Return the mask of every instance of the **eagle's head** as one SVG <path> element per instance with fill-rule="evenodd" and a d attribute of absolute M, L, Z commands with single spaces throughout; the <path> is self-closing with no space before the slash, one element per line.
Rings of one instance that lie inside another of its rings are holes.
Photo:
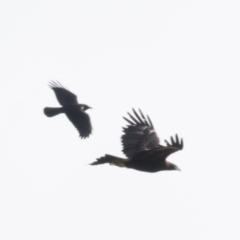
<path fill-rule="evenodd" d="M 176 170 L 181 171 L 181 169 L 177 166 L 172 163 L 168 162 L 167 162 L 166 166 L 166 170 Z"/>

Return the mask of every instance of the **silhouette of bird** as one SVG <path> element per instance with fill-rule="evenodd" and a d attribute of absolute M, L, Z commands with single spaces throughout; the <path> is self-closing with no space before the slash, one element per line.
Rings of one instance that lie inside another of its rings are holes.
<path fill-rule="evenodd" d="M 179 150 L 183 150 L 183 141 L 181 138 L 180 142 L 177 134 L 175 138 L 171 137 L 171 143 L 165 140 L 166 146 L 160 145 L 160 140 L 149 117 L 146 118 L 143 114 L 139 108 L 140 115 L 133 109 L 134 115 L 128 113 L 131 120 L 123 117 L 128 123 L 127 127 L 123 128 L 124 133 L 122 136 L 123 153 L 128 157 L 126 158 L 121 158 L 106 154 L 103 158 L 102 156 L 90 165 L 97 165 L 107 163 L 121 167 L 131 168 L 137 170 L 147 172 L 156 172 L 164 170 L 180 170 L 177 166 L 165 160 L 171 154 Z"/>
<path fill-rule="evenodd" d="M 91 123 L 89 115 L 85 112 L 86 110 L 92 108 L 84 104 L 79 104 L 77 100 L 77 96 L 68 90 L 64 87 L 58 82 L 53 81 L 49 83 L 49 86 L 54 92 L 58 101 L 62 107 L 54 108 L 50 107 L 46 107 L 44 108 L 44 112 L 47 117 L 52 117 L 61 113 L 65 113 L 68 118 L 78 131 L 80 135 L 81 138 L 88 138 L 92 131 L 92 128 Z"/>

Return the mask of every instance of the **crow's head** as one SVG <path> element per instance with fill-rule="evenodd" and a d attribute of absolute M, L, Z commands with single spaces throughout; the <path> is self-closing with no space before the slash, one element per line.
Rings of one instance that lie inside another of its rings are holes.
<path fill-rule="evenodd" d="M 87 105 L 83 104 L 79 104 L 79 106 L 82 111 L 86 111 L 87 110 L 92 108 Z"/>

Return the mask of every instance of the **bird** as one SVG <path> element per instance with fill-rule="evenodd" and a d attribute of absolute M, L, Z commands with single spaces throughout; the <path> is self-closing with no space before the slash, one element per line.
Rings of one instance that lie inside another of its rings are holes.
<path fill-rule="evenodd" d="M 177 166 L 170 162 L 166 161 L 166 158 L 171 154 L 175 152 L 183 149 L 183 139 L 179 140 L 177 133 L 175 137 L 171 137 L 171 142 L 165 140 L 166 146 L 160 145 L 160 140 L 149 117 L 145 117 L 141 110 L 139 108 L 139 115 L 133 108 L 133 114 L 128 113 L 130 119 L 123 117 L 127 122 L 129 124 L 125 127 L 123 127 L 123 134 L 121 138 L 123 148 L 122 150 L 127 158 L 122 158 L 107 154 L 104 156 L 99 158 L 94 162 L 89 165 L 98 165 L 106 163 L 120 167 L 123 167 L 137 170 L 145 172 L 153 173 L 165 170 L 181 170 Z"/>
<path fill-rule="evenodd" d="M 44 113 L 47 117 L 52 117 L 62 113 L 65 113 L 67 117 L 79 132 L 80 138 L 84 139 L 88 137 L 92 132 L 92 128 L 91 121 L 89 116 L 85 111 L 92 108 L 85 104 L 79 104 L 77 100 L 77 96 L 64 87 L 58 82 L 52 81 L 49 82 L 49 87 L 53 90 L 59 103 L 62 107 L 46 107 L 43 109 Z"/>

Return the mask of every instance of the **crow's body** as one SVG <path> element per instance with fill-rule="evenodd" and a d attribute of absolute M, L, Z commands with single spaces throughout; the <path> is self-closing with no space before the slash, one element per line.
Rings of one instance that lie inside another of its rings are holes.
<path fill-rule="evenodd" d="M 150 172 L 156 172 L 164 170 L 180 170 L 177 166 L 165 160 L 171 154 L 183 148 L 183 140 L 179 141 L 177 134 L 175 140 L 171 136 L 171 143 L 165 141 L 167 146 L 160 145 L 160 141 L 155 131 L 152 123 L 149 117 L 145 117 L 139 109 L 140 116 L 133 108 L 134 116 L 128 113 L 131 120 L 124 118 L 130 125 L 123 129 L 124 134 L 122 135 L 123 152 L 128 158 L 125 159 L 116 157 L 111 155 L 106 155 L 98 159 L 90 165 L 96 165 L 100 164 L 109 163 L 121 167 L 125 167 L 130 168 L 141 171 Z"/>
<path fill-rule="evenodd" d="M 76 128 L 77 129 L 79 133 L 81 138 L 84 138 L 89 137 L 92 131 L 91 121 L 89 116 L 85 111 L 90 108 L 90 107 L 84 104 L 79 104 L 77 100 L 77 96 L 65 88 L 59 83 L 52 81 L 49 85 L 52 90 L 54 91 L 58 101 L 62 107 L 56 108 L 52 108 L 48 107 L 44 108 L 44 112 L 46 116 L 51 117 L 55 116 L 62 113 L 65 113 L 68 118 Z"/>

